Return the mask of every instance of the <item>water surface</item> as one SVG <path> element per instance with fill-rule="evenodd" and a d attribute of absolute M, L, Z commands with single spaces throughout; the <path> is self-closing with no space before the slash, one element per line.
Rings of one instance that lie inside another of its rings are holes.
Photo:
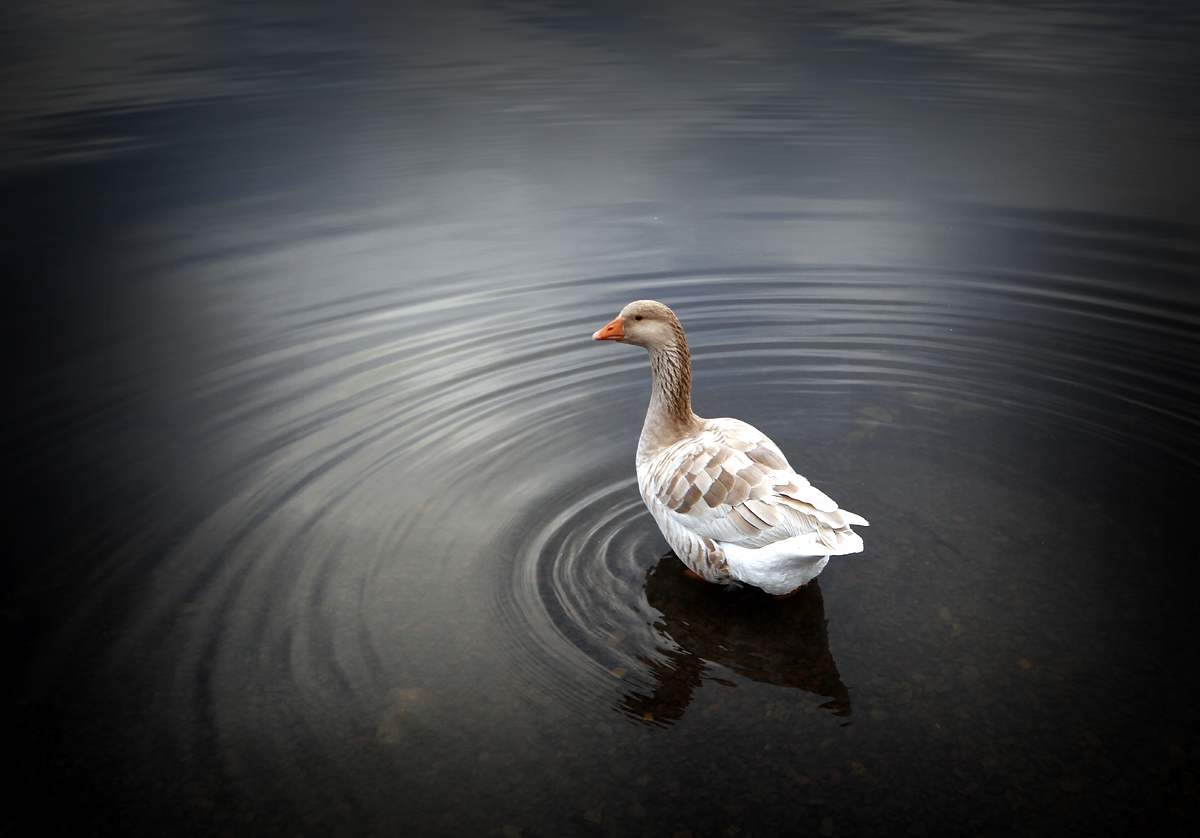
<path fill-rule="evenodd" d="M 9 555 L 4 606 L 21 800 L 0 822 L 23 835 L 60 820 L 82 834 L 291 835 L 711 836 L 1181 832 L 1196 818 L 1196 496 L 1199 332 L 1195 20 L 1171 5 L 711 4 L 456 3 L 436 11 L 314 4 L 126 4 L 24 8 L 7 36 L 4 147 Z M 785 601 L 687 580 L 637 497 L 632 458 L 650 387 L 644 351 L 589 340 L 629 300 L 650 297 L 672 305 L 689 331 L 698 414 L 744 418 L 768 433 L 817 486 L 870 521 L 864 553 L 834 560 L 809 591 Z"/>

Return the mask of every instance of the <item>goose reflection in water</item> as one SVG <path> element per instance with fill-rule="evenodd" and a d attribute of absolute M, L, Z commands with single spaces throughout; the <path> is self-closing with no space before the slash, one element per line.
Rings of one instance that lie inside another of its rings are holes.
<path fill-rule="evenodd" d="M 750 586 L 732 592 L 685 576 L 681 562 L 669 552 L 647 574 L 645 592 L 648 603 L 663 616 L 654 626 L 677 648 L 659 648 L 660 660 L 642 657 L 653 679 L 649 694 L 631 690 L 622 696 L 618 709 L 631 718 L 650 725 L 664 727 L 682 719 L 694 693 L 712 665 L 722 666 L 749 680 L 799 690 L 831 699 L 820 706 L 838 716 L 849 717 L 852 712 L 848 689 L 842 681 L 830 650 L 821 589 L 817 578 L 794 596 L 777 600 Z M 710 678 L 730 687 L 731 682 Z"/>

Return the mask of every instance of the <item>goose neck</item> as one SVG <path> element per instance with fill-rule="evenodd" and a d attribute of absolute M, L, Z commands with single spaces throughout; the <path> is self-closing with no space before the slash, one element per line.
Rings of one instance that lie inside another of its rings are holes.
<path fill-rule="evenodd" d="M 681 342 L 651 349 L 650 354 L 653 379 L 653 389 L 639 446 L 639 455 L 649 456 L 698 429 L 701 421 L 692 411 L 690 401 L 691 379 L 690 355 L 686 343 Z"/>

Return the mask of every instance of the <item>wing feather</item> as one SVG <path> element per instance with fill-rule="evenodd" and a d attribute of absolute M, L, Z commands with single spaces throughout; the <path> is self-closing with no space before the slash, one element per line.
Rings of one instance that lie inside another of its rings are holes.
<path fill-rule="evenodd" d="M 733 480 L 733 484 L 729 490 L 725 498 L 725 503 L 732 507 L 736 506 L 740 504 L 750 497 L 751 493 L 751 487 L 749 483 L 739 475 L 729 472 Z"/>
<path fill-rule="evenodd" d="M 741 506 L 748 509 L 769 527 L 773 527 L 777 526 L 784 520 L 786 512 L 778 507 L 770 504 L 760 499 L 754 499 L 752 498 L 745 501 Z"/>
<path fill-rule="evenodd" d="M 726 515 L 729 521 L 746 537 L 753 538 L 761 535 L 762 531 L 760 527 L 762 523 L 750 512 L 743 506 L 737 506 L 729 510 Z"/>
<path fill-rule="evenodd" d="M 753 548 L 796 536 L 810 534 L 833 553 L 845 539 L 858 539 L 847 525 L 867 523 L 862 517 L 838 508 L 834 501 L 790 468 L 785 456 L 771 440 L 752 427 L 736 420 L 709 420 L 705 430 L 662 451 L 648 463 L 644 485 L 639 464 L 639 483 L 651 509 L 658 508 L 673 524 L 703 539 Z"/>

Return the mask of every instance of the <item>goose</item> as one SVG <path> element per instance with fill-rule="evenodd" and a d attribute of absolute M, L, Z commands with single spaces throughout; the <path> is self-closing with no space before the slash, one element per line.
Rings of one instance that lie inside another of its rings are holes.
<path fill-rule="evenodd" d="M 732 587 L 747 583 L 779 598 L 797 593 L 824 569 L 831 556 L 862 552 L 863 541 L 850 525 L 869 525 L 863 517 L 843 509 L 792 469 L 779 447 L 755 427 L 734 418 L 704 419 L 691 412 L 691 360 L 683 327 L 671 309 L 658 301 L 640 300 L 627 304 L 616 318 L 592 335 L 595 341 L 612 341 L 644 347 L 649 352 L 653 380 L 652 393 L 636 453 L 636 471 L 640 495 L 672 550 L 694 577 Z"/>

